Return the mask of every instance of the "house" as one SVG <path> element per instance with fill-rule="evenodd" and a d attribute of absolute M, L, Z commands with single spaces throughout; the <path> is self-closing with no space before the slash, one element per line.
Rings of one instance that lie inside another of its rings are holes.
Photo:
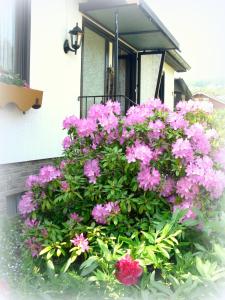
<path fill-rule="evenodd" d="M 200 92 L 196 93 L 192 96 L 192 99 L 198 101 L 196 100 L 203 101 L 203 100 L 211 102 L 213 105 L 214 109 L 225 109 L 225 102 L 224 102 L 218 98 L 214 96 L 210 96 L 205 94 L 206 93 Z"/>
<path fill-rule="evenodd" d="M 192 94 L 184 80 L 181 78 L 176 78 L 174 81 L 174 107 L 180 101 L 187 101 L 191 99 L 192 98 Z"/>
<path fill-rule="evenodd" d="M 62 150 L 60 145 L 65 133 L 61 130 L 62 120 L 67 116 L 74 114 L 82 116 L 86 115 L 89 107 L 94 103 L 103 102 L 108 99 L 118 99 L 121 103 L 124 112 L 132 105 L 142 102 L 151 97 L 159 97 L 172 109 L 174 105 L 174 77 L 176 72 L 185 72 L 190 68 L 179 53 L 179 45 L 174 37 L 147 4 L 144 0 L 116 0 L 112 1 L 94 0 L 85 1 L 73 0 L 17 0 L 1 2 L 0 7 L 2 16 L 0 22 L 0 64 L 1 68 L 19 73 L 34 88 L 44 91 L 42 108 L 36 110 L 30 109 L 26 114 L 22 114 L 13 104 L 0 109 L 0 136 L 3 145 L 0 149 L 0 210 L 12 213 L 16 211 L 16 202 L 25 189 L 24 185 L 25 177 L 38 171 L 41 165 L 48 163 L 53 158 L 61 156 Z M 71 44 L 68 39 L 80 36 L 82 43 L 79 49 L 79 40 Z"/>

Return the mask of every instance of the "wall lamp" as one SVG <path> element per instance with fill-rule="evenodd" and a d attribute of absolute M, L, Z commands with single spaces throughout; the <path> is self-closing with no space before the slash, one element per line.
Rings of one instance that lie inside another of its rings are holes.
<path fill-rule="evenodd" d="M 70 51 L 74 52 L 76 56 L 77 52 L 77 50 L 80 48 L 82 40 L 83 33 L 82 29 L 78 26 L 78 23 L 76 23 L 76 25 L 73 29 L 69 31 L 71 42 L 71 47 L 70 47 L 68 39 L 65 40 L 64 45 L 64 52 L 67 53 Z"/>

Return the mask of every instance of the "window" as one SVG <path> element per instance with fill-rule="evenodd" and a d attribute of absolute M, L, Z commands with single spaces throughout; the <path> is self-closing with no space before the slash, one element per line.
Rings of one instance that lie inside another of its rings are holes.
<path fill-rule="evenodd" d="M 6 201 L 7 207 L 7 215 L 12 217 L 13 216 L 17 215 L 18 211 L 18 205 L 21 197 L 23 193 L 19 193 L 15 194 L 12 195 L 8 196 L 7 197 L 6 199 L 7 203 Z"/>
<path fill-rule="evenodd" d="M 19 74 L 23 80 L 29 81 L 30 54 L 30 11 L 31 7 L 30 0 L 11 0 L 9 1 L 1 1 L 0 4 L 1 17 L 0 20 L 0 69 Z"/>

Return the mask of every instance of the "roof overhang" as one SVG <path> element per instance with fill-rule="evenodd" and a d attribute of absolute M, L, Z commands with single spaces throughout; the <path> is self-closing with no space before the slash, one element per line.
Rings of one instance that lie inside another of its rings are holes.
<path fill-rule="evenodd" d="M 179 49 L 179 44 L 173 36 L 146 3 L 144 0 L 114 0 L 110 1 L 102 0 L 83 0 L 79 5 L 79 10 L 88 17 L 114 34 L 115 28 L 115 13 L 118 12 L 119 24 L 119 37 L 138 51 L 142 51 L 160 49 L 164 50 Z"/>
<path fill-rule="evenodd" d="M 186 62 L 178 52 L 174 50 L 169 50 L 171 51 L 167 51 L 166 54 L 165 61 L 177 72 L 185 72 L 191 69 L 190 65 Z"/>
<path fill-rule="evenodd" d="M 178 78 L 174 80 L 174 89 L 175 93 L 178 92 L 183 93 L 185 96 L 186 100 L 191 99 L 192 95 L 191 91 L 190 90 L 185 82 L 182 78 Z"/>

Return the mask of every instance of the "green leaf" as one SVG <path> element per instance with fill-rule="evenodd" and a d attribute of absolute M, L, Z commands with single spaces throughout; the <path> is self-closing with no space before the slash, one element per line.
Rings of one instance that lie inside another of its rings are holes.
<path fill-rule="evenodd" d="M 169 253 L 165 250 L 163 246 L 159 244 L 158 246 L 157 244 L 157 247 L 163 256 L 164 256 L 169 259 L 170 257 Z"/>
<path fill-rule="evenodd" d="M 43 248 L 39 254 L 40 255 L 42 255 L 48 252 L 52 249 L 52 246 L 48 246 L 44 248 L 44 250 Z"/>
<path fill-rule="evenodd" d="M 55 270 L 54 264 L 53 264 L 52 260 L 47 260 L 47 267 L 51 270 Z"/>
<path fill-rule="evenodd" d="M 108 248 L 107 244 L 105 244 L 102 240 L 98 239 L 97 240 L 98 244 L 100 248 L 101 249 L 103 254 L 105 257 L 110 256 L 110 252 Z"/>
<path fill-rule="evenodd" d="M 95 262 L 91 262 L 93 263 L 87 267 L 84 268 L 81 272 L 81 276 L 85 276 L 89 274 L 95 270 L 98 266 L 98 262 L 97 261 L 93 261 Z"/>
<path fill-rule="evenodd" d="M 47 254 L 46 258 L 48 259 L 46 260 L 50 260 L 50 258 L 54 255 L 55 251 L 55 249 L 51 249 Z"/>

